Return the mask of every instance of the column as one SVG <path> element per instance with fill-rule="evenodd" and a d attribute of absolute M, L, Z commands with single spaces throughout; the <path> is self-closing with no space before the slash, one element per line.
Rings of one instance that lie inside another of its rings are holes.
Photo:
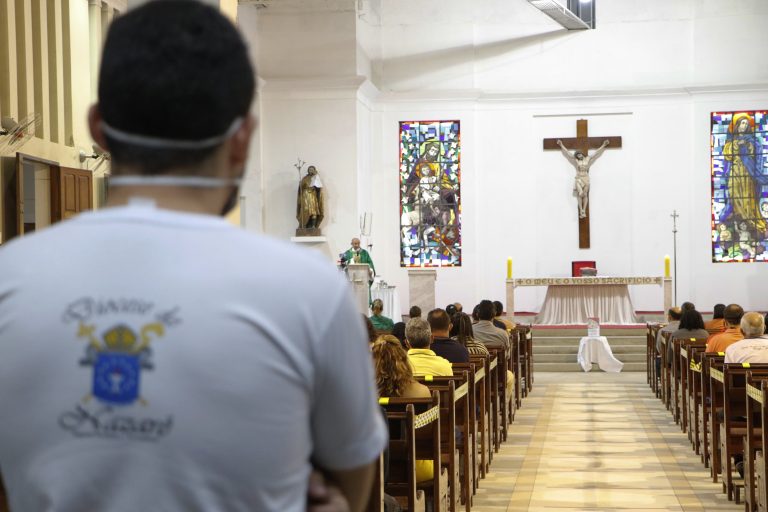
<path fill-rule="evenodd" d="M 672 278 L 668 277 L 663 277 L 663 301 L 664 309 L 662 313 L 666 319 L 667 312 L 672 306 Z"/>
<path fill-rule="evenodd" d="M 408 269 L 409 283 L 409 307 L 416 305 L 419 306 L 424 314 L 435 309 L 435 294 L 436 270 L 432 269 Z"/>
<path fill-rule="evenodd" d="M 515 283 L 514 279 L 506 279 L 506 315 L 509 320 L 514 321 L 515 308 L 514 299 L 514 295 Z"/>
<path fill-rule="evenodd" d="M 98 82 L 98 73 L 100 62 L 102 43 L 102 11 L 101 0 L 88 0 L 89 6 L 89 45 L 90 65 L 91 87 L 91 101 L 95 102 L 97 100 Z"/>

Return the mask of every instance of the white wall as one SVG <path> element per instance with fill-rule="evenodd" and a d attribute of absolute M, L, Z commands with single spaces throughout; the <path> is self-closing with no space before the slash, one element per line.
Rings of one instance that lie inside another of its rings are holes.
<path fill-rule="evenodd" d="M 470 306 L 482 298 L 503 299 L 506 257 L 513 257 L 516 277 L 569 275 L 571 260 L 596 259 L 600 273 L 616 275 L 662 275 L 664 254 L 672 254 L 671 211 L 678 210 L 678 302 L 690 299 L 706 310 L 717 302 L 739 302 L 748 308 L 768 309 L 768 295 L 762 293 L 768 270 L 763 264 L 711 264 L 710 234 L 709 119 L 710 111 L 768 108 L 768 68 L 758 63 L 768 43 L 768 2 L 761 0 L 610 0 L 597 3 L 597 31 L 567 32 L 523 0 L 392 0 L 371 3 L 365 0 L 357 13 L 359 19 L 374 10 L 374 22 L 353 31 L 337 20 L 349 13 L 343 9 L 333 12 L 337 21 L 321 31 L 318 24 L 301 37 L 302 14 L 292 21 L 271 16 L 290 44 L 284 53 L 276 44 L 274 26 L 264 33 L 267 91 L 263 97 L 263 152 L 265 231 L 287 239 L 295 227 L 293 212 L 297 177 L 291 165 L 297 156 L 319 164 L 332 203 L 323 229 L 331 235 L 327 251 L 333 255 L 346 247 L 350 234 L 358 232 L 357 215 L 372 203 L 374 257 L 378 271 L 400 288 L 403 308 L 408 310 L 407 272 L 399 266 L 398 120 L 460 119 L 462 124 L 462 189 L 464 264 L 460 269 L 438 269 L 437 304 L 459 301 Z M 574 170 L 558 152 L 543 152 L 541 138 L 575 136 L 575 120 L 588 118 L 591 135 L 621 135 L 624 148 L 607 152 L 593 167 L 591 201 L 592 249 L 578 250 L 576 204 L 571 194 Z M 661 289 L 635 286 L 631 292 L 637 310 L 661 310 Z M 519 289 L 517 311 L 537 311 L 543 299 L 544 289 Z M 314 62 L 305 66 L 292 54 L 314 41 L 323 51 L 307 50 Z M 348 65 L 349 48 L 357 57 L 353 72 Z M 270 82 L 280 94 L 269 95 Z"/>

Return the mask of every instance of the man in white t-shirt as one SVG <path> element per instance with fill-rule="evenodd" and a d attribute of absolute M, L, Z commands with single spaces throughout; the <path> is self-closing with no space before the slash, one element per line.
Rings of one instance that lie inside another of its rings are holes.
<path fill-rule="evenodd" d="M 750 312 L 743 315 L 740 324 L 740 328 L 744 335 L 744 339 L 734 343 L 726 348 L 724 362 L 727 363 L 768 363 L 768 338 L 764 335 L 765 327 L 765 321 L 762 314 L 755 312 Z"/>
<path fill-rule="evenodd" d="M 230 511 L 305 511 L 310 473 L 314 467 L 332 481 L 354 511 L 364 508 L 376 459 L 386 443 L 385 426 L 377 406 L 370 357 L 363 328 L 347 287 L 330 262 L 311 252 L 236 228 L 220 217 L 236 196 L 255 122 L 249 113 L 254 91 L 254 74 L 244 42 L 231 23 L 214 9 L 197 2 L 170 0 L 148 3 L 115 19 L 106 38 L 99 80 L 99 102 L 88 114 L 93 139 L 113 154 L 108 209 L 82 215 L 3 246 L 0 253 L 0 466 L 12 510 L 25 512 Z"/>

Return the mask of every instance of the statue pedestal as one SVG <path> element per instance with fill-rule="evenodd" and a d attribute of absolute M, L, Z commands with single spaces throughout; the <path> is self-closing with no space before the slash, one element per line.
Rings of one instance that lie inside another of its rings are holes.
<path fill-rule="evenodd" d="M 432 269 L 412 269 L 408 270 L 409 282 L 409 306 L 420 306 L 425 319 L 427 313 L 435 308 L 435 292 L 436 270 Z"/>
<path fill-rule="evenodd" d="M 672 306 L 672 279 L 669 277 L 664 277 L 663 282 L 663 308 L 664 306 L 663 314 L 666 319 L 667 313 Z"/>
<path fill-rule="evenodd" d="M 295 233 L 296 237 L 318 237 L 322 236 L 321 229 L 319 228 L 297 228 Z"/>
<path fill-rule="evenodd" d="M 370 267 L 366 264 L 356 264 L 352 263 L 347 266 L 347 276 L 352 285 L 355 302 L 358 306 L 360 312 L 367 316 L 369 311 L 369 275 Z"/>

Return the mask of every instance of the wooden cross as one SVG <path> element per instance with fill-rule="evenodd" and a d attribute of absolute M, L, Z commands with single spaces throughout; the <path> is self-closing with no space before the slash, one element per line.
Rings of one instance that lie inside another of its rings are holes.
<path fill-rule="evenodd" d="M 620 136 L 588 137 L 588 120 L 582 119 L 577 120 L 577 136 L 574 138 L 548 138 L 543 140 L 543 150 L 561 150 L 556 141 L 561 140 L 566 149 L 579 151 L 586 155 L 590 149 L 599 149 L 607 139 L 609 142 L 608 149 L 617 149 L 622 147 L 622 139 Z M 585 249 L 590 247 L 589 203 L 587 203 L 586 212 L 586 217 L 579 217 L 579 248 Z"/>

